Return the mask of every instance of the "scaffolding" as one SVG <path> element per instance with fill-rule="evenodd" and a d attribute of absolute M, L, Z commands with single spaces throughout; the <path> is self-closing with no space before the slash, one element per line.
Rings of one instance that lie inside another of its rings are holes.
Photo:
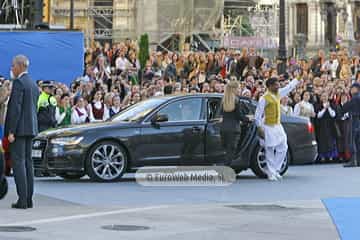
<path fill-rule="evenodd" d="M 184 38 L 191 37 L 195 35 L 206 34 L 213 36 L 219 37 L 219 29 L 214 28 L 216 24 L 221 19 L 223 12 L 224 0 L 114 0 L 76 0 L 74 12 L 76 26 L 81 28 L 85 33 L 87 45 L 94 40 L 118 42 L 127 38 L 134 39 L 144 33 L 148 33 L 153 44 L 160 44 L 172 36 L 176 35 L 180 35 Z M 52 7 L 53 23 L 67 24 L 65 18 L 69 18 L 70 14 L 70 4 L 69 0 L 52 0 Z M 80 22 L 79 18 L 83 19 Z"/>
<path fill-rule="evenodd" d="M 11 28 L 19 28 L 17 29 L 25 28 L 28 23 L 29 23 L 30 19 L 30 9 L 40 5 L 36 1 L 24 0 L 0 0 L 0 24 L 5 28 L 7 26 Z M 36 13 L 35 9 L 32 9 L 32 13 Z"/>

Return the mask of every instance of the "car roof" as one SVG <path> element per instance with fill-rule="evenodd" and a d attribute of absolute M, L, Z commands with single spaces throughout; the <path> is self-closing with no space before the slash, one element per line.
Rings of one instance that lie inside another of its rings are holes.
<path fill-rule="evenodd" d="M 181 93 L 182 94 L 177 94 L 162 96 L 157 97 L 155 98 L 162 99 L 165 101 L 169 101 L 182 99 L 198 97 L 203 98 L 222 98 L 224 94 L 220 93 L 194 93 L 188 94 L 190 93 L 185 94 Z M 255 107 L 257 104 L 258 103 L 254 100 L 250 98 L 246 97 L 239 97 L 240 100 L 244 100 L 249 102 L 253 104 Z"/>
<path fill-rule="evenodd" d="M 208 98 L 212 97 L 221 98 L 223 97 L 223 94 L 217 93 L 194 93 L 190 94 L 188 93 L 186 94 L 177 94 L 169 95 L 158 97 L 159 99 L 170 100 L 186 98 L 199 97 L 204 98 Z"/>

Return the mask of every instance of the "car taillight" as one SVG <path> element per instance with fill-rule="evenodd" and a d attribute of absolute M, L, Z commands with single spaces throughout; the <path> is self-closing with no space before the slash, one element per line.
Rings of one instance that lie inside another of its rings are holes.
<path fill-rule="evenodd" d="M 314 133 L 314 127 L 312 123 L 310 121 L 307 125 L 307 129 L 309 133 Z"/>

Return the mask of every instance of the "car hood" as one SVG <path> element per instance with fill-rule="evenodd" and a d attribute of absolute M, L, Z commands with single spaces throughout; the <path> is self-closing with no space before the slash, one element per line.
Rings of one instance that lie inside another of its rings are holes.
<path fill-rule="evenodd" d="M 115 125 L 117 129 L 130 127 L 134 124 L 133 123 L 121 122 L 112 122 L 108 121 L 110 122 L 92 123 L 86 124 L 74 125 L 47 130 L 43 132 L 42 132 L 37 136 L 40 138 L 47 138 L 55 136 L 58 137 L 74 136 L 75 135 L 81 134 L 86 131 L 97 130 L 99 130 L 103 128 L 108 128 L 115 127 Z"/>

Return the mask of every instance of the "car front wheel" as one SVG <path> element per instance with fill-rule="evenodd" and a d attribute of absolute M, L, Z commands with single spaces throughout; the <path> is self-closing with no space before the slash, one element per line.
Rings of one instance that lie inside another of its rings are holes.
<path fill-rule="evenodd" d="M 260 178 L 267 178 L 267 175 L 265 170 L 267 166 L 267 165 L 265 157 L 265 148 L 259 145 L 255 148 L 251 162 L 251 168 L 255 175 L 259 177 Z M 283 176 L 287 171 L 289 165 L 290 157 L 290 153 L 289 148 L 287 154 L 287 155 L 284 160 L 280 170 L 280 174 Z"/>
<path fill-rule="evenodd" d="M 109 141 L 105 141 L 99 143 L 92 147 L 89 153 L 88 158 L 86 163 L 86 167 L 87 173 L 91 180 L 105 182 L 117 181 L 117 180 L 121 179 L 122 175 L 125 173 L 127 165 L 127 155 L 125 150 L 122 146 L 115 142 Z"/>

